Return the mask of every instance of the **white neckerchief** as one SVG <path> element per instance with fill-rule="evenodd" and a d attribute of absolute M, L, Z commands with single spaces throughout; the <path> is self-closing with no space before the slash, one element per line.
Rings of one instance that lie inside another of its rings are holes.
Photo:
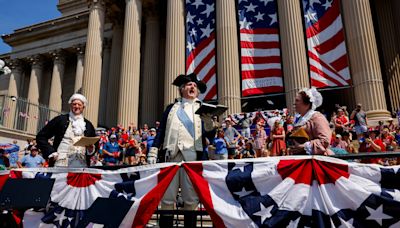
<path fill-rule="evenodd" d="M 315 111 L 311 109 L 303 116 L 300 116 L 300 117 L 296 123 L 293 125 L 296 127 L 302 126 L 306 124 L 316 112 L 317 111 Z"/>
<path fill-rule="evenodd" d="M 192 104 L 198 99 L 187 99 L 182 97 L 181 102 L 182 104 L 189 103 L 187 104 Z"/>
<path fill-rule="evenodd" d="M 72 129 L 73 132 L 75 136 L 83 136 L 84 132 L 86 129 L 86 123 L 82 114 L 78 115 L 75 115 L 71 112 L 69 112 L 69 119 L 71 123 Z"/>

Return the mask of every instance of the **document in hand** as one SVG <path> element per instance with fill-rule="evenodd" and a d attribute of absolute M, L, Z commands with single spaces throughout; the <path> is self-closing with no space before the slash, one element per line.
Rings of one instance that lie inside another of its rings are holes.
<path fill-rule="evenodd" d="M 202 104 L 198 110 L 195 113 L 200 115 L 205 114 L 210 114 L 214 116 L 219 116 L 223 114 L 228 108 L 227 106 L 219 105 L 215 105 L 207 103 L 202 103 Z"/>
<path fill-rule="evenodd" d="M 99 141 L 100 137 L 85 137 L 85 136 L 80 139 L 80 140 L 75 143 L 74 142 L 74 146 L 81 146 L 83 147 L 93 145 L 98 141 Z"/>

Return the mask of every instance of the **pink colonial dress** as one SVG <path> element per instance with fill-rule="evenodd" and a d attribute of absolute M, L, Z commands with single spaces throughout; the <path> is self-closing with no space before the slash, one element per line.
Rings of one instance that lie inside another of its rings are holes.
<path fill-rule="evenodd" d="M 329 124 L 327 120 L 324 115 L 319 112 L 313 110 L 309 110 L 304 116 L 299 118 L 295 124 L 295 128 L 302 127 L 307 133 L 311 140 L 304 144 L 306 153 L 314 155 L 332 155 L 334 154 L 329 148 L 331 140 L 332 134 Z"/>
<path fill-rule="evenodd" d="M 273 138 L 272 146 L 271 151 L 271 156 L 283 155 L 282 154 L 282 152 L 286 150 L 286 144 L 284 140 L 284 138 Z M 273 135 L 281 136 L 283 134 L 284 130 L 284 128 L 282 127 L 277 127 L 279 128 L 275 128 L 272 132 L 272 136 Z"/>

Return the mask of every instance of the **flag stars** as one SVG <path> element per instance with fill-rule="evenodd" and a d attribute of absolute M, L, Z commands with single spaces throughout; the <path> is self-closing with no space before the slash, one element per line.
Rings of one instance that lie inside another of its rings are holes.
<path fill-rule="evenodd" d="M 325 4 L 321 5 L 326 8 L 324 9 L 326 10 L 331 7 L 332 7 L 332 1 L 326 0 Z"/>
<path fill-rule="evenodd" d="M 196 36 L 197 34 L 197 32 L 195 28 L 193 28 L 189 31 L 189 35 L 192 36 Z"/>
<path fill-rule="evenodd" d="M 264 13 L 258 12 L 258 14 L 254 17 L 257 19 L 257 23 L 259 20 L 263 20 Z"/>
<path fill-rule="evenodd" d="M 210 5 L 208 3 L 206 6 L 206 11 L 205 9 L 202 13 L 201 11 L 201 14 L 206 14 L 208 18 L 213 11 L 214 13 L 214 3 Z"/>
<path fill-rule="evenodd" d="M 266 7 L 269 2 L 273 2 L 273 0 L 259 0 L 264 3 L 264 7 L 265 5 Z"/>
<path fill-rule="evenodd" d="M 206 28 L 202 29 L 204 28 L 200 28 L 201 32 L 202 30 L 202 34 L 201 38 L 205 37 L 209 38 L 207 37 L 210 37 L 212 30 L 210 27 L 210 24 L 208 24 Z"/>
<path fill-rule="evenodd" d="M 341 226 L 340 224 L 339 228 L 352 228 L 354 227 L 353 222 L 354 224 L 354 220 L 353 218 L 347 221 L 346 221 L 343 219 L 339 217 L 340 222 L 341 220 Z"/>
<path fill-rule="evenodd" d="M 252 191 L 246 191 L 245 187 L 244 186 L 240 192 L 234 192 L 235 195 L 239 196 L 239 198 L 241 198 L 245 196 L 249 195 L 254 192 Z"/>
<path fill-rule="evenodd" d="M 305 18 L 307 23 L 311 22 L 312 21 L 314 22 L 318 20 L 316 14 L 316 13 L 309 9 L 307 12 L 308 13 L 304 15 Z"/>
<path fill-rule="evenodd" d="M 244 18 L 244 20 L 239 22 L 240 26 L 240 29 L 251 29 L 250 27 L 252 24 L 252 22 L 248 22 L 246 18 Z"/>
<path fill-rule="evenodd" d="M 193 18 L 194 20 L 195 16 L 196 15 L 191 15 L 190 12 L 188 12 L 186 18 L 187 18 L 186 21 L 187 23 L 191 23 L 194 24 Z"/>
<path fill-rule="evenodd" d="M 204 3 L 202 1 L 204 0 L 194 0 L 196 1 L 191 4 L 197 7 L 196 8 L 197 10 L 199 6 L 204 5 Z"/>
<path fill-rule="evenodd" d="M 197 25 L 202 25 L 203 24 L 203 20 L 200 18 L 196 21 Z"/>
<path fill-rule="evenodd" d="M 192 42 L 188 42 L 186 48 L 187 46 L 188 51 L 190 52 L 195 49 L 194 43 Z"/>
<path fill-rule="evenodd" d="M 58 221 L 58 223 L 61 227 L 63 222 L 66 218 L 67 220 L 67 217 L 65 215 L 65 210 L 61 210 L 63 211 L 60 213 L 56 213 L 56 212 L 53 214 L 57 217 L 53 220 L 56 221 Z"/>
<path fill-rule="evenodd" d="M 263 224 L 268 217 L 269 219 L 272 215 L 271 212 L 274 206 L 272 205 L 267 208 L 261 203 L 260 204 L 260 209 L 261 207 L 260 211 L 257 212 L 252 215 L 259 216 L 261 217 L 261 224 Z"/>
<path fill-rule="evenodd" d="M 249 11 L 254 12 L 255 12 L 255 8 L 259 7 L 255 5 L 254 6 L 251 2 L 250 5 L 244 7 L 246 8 L 246 12 L 251 12 Z"/>
<path fill-rule="evenodd" d="M 314 8 L 314 4 L 317 3 L 317 4 L 321 4 L 320 0 L 310 0 L 309 5 L 310 3 L 310 7 Z"/>
<path fill-rule="evenodd" d="M 387 219 L 391 219 L 394 218 L 390 216 L 383 213 L 383 205 L 381 205 L 376 209 L 374 211 L 374 209 L 367 206 L 366 207 L 370 215 L 365 219 L 368 220 L 373 220 L 377 221 L 377 222 L 381 227 L 382 225 L 383 220 Z"/>
<path fill-rule="evenodd" d="M 271 21 L 269 25 L 271 25 L 277 22 L 277 14 L 275 14 L 277 13 L 268 15 L 271 19 Z"/>

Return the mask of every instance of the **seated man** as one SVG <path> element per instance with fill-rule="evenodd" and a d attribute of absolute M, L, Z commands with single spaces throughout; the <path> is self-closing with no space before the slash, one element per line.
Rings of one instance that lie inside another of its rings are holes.
<path fill-rule="evenodd" d="M 21 160 L 22 161 L 17 161 L 18 167 L 33 168 L 42 167 L 45 161 L 43 157 L 40 155 L 38 155 L 38 148 L 34 145 L 32 146 L 31 147 L 27 149 L 30 150 L 30 154 L 24 156 Z"/>

